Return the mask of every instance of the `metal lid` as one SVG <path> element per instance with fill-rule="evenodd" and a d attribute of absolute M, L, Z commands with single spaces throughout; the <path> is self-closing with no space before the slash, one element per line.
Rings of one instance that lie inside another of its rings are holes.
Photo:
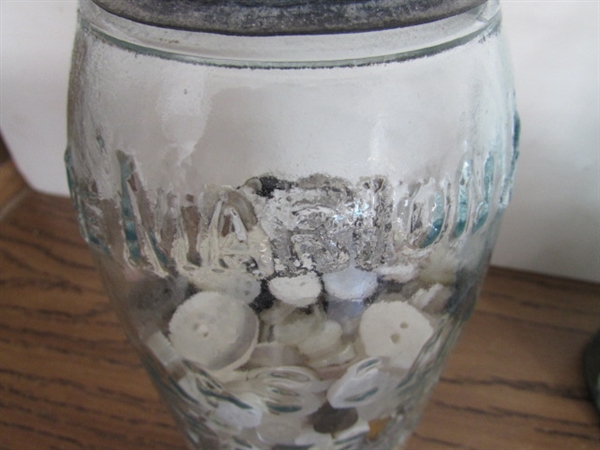
<path fill-rule="evenodd" d="M 483 4 L 489 0 L 167 0 L 92 0 L 100 7 L 113 14 L 141 23 L 162 27 L 186 30 L 238 35 L 248 35 L 321 34 L 365 31 L 404 27 L 431 22 L 457 15 Z"/>

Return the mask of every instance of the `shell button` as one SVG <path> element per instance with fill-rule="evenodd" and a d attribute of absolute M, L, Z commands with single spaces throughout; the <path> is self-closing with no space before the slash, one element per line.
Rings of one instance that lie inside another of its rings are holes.
<path fill-rule="evenodd" d="M 325 289 L 332 296 L 340 300 L 359 300 L 364 299 L 372 295 L 377 290 L 377 274 L 372 272 L 363 271 L 351 266 L 342 271 L 323 275 L 323 281 Z"/>
<path fill-rule="evenodd" d="M 321 292 L 321 283 L 317 275 L 313 271 L 306 274 L 290 277 L 277 277 L 272 279 L 269 283 L 269 289 L 272 295 L 283 302 L 301 308 L 306 307 L 316 302 Z"/>
<path fill-rule="evenodd" d="M 388 357 L 391 366 L 409 369 L 425 344 L 433 334 L 433 329 L 426 317 L 413 306 L 407 303 L 399 302 L 384 302 L 373 304 L 365 311 L 359 326 L 359 333 L 363 343 L 366 354 L 373 357 Z"/>
<path fill-rule="evenodd" d="M 320 393 L 323 384 L 314 372 L 302 367 L 289 366 L 285 367 L 256 369 L 250 372 L 248 381 L 254 393 L 259 396 L 266 409 L 271 415 L 284 417 L 304 417 L 316 411 L 324 402 L 324 394 Z"/>
<path fill-rule="evenodd" d="M 258 319 L 250 307 L 242 301 L 230 296 L 214 292 L 200 292 L 191 297 L 178 307 L 171 319 L 169 325 L 170 339 L 176 351 L 184 358 L 198 364 L 207 370 L 215 370 L 234 369 L 244 364 L 249 358 L 252 351 L 256 345 L 259 327 Z"/>
<path fill-rule="evenodd" d="M 386 392 L 390 384 L 390 375 L 382 371 L 383 361 L 381 358 L 369 358 L 353 365 L 349 367 L 343 377 L 333 383 L 327 394 L 327 398 L 330 404 L 337 408 L 343 408 L 356 407 L 370 403 L 382 397 Z"/>

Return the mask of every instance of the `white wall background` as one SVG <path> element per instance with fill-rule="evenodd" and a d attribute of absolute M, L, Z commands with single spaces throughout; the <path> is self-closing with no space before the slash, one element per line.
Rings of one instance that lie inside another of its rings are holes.
<path fill-rule="evenodd" d="M 492 263 L 496 265 L 555 275 L 600 282 L 600 0 L 503 0 L 504 22 L 513 55 L 518 101 L 523 124 L 521 151 L 513 200 L 506 216 Z M 70 52 L 75 27 L 76 5 L 75 0 L 0 0 L 0 129 L 7 145 L 20 169 L 32 187 L 46 193 L 68 195 L 62 159 L 66 141 L 66 94 Z"/>

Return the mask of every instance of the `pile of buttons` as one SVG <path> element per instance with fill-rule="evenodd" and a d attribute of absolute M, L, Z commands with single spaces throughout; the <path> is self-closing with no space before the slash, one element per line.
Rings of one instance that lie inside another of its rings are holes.
<path fill-rule="evenodd" d="M 435 340 L 437 323 L 454 291 L 452 280 L 421 279 L 419 266 L 403 263 L 383 264 L 387 244 L 373 241 L 389 235 L 368 231 L 379 219 L 372 212 L 385 210 L 386 190 L 383 182 L 363 182 L 362 195 L 353 195 L 351 189 L 333 189 L 335 195 L 328 196 L 313 189 L 306 181 L 302 193 L 310 202 L 283 200 L 284 194 L 302 189 L 296 184 L 254 179 L 238 190 L 224 189 L 216 197 L 207 233 L 200 246 L 205 265 L 181 269 L 197 292 L 182 302 L 171 316 L 167 331 L 156 331 L 145 343 L 204 414 L 204 421 L 216 434 L 232 441 L 231 448 L 348 450 L 364 448 L 365 439 L 376 439 L 387 424 L 403 420 L 399 391 L 427 344 Z M 330 228 L 334 240 L 319 255 L 330 260 L 316 261 L 312 254 L 301 251 L 303 245 L 311 251 L 322 242 Z M 359 224 L 347 220 L 359 207 L 366 212 Z M 377 250 L 377 262 L 366 258 Z M 387 211 L 380 214 L 389 221 Z M 339 201 L 346 207 L 340 212 Z"/>

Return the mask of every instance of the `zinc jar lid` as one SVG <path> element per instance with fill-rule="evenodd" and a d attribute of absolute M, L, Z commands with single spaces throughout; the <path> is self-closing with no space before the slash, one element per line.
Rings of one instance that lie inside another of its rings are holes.
<path fill-rule="evenodd" d="M 115 15 L 145 24 L 176 29 L 235 35 L 259 36 L 280 35 L 323 34 L 357 32 L 405 27 L 436 21 L 457 15 L 484 4 L 490 0 L 92 0 L 101 8 Z"/>

